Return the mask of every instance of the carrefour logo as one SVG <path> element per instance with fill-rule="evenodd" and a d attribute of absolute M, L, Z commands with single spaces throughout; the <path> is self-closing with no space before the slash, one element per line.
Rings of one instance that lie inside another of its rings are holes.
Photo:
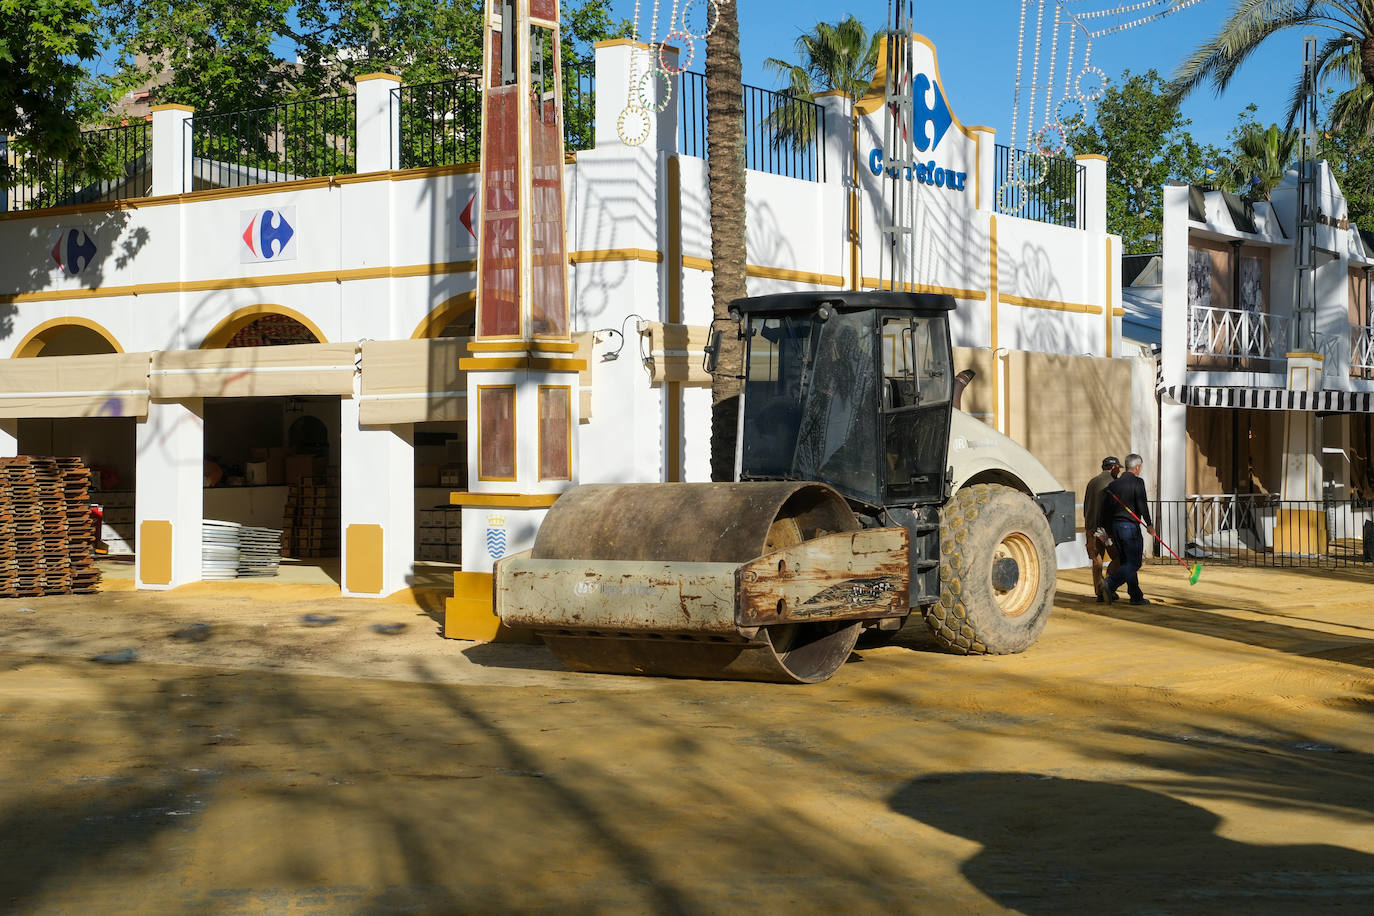
<path fill-rule="evenodd" d="M 941 167 L 933 160 L 924 163 L 915 163 L 913 167 L 905 169 L 905 179 L 955 191 L 964 191 L 967 173 Z M 872 148 L 869 157 L 869 167 L 873 175 L 880 176 L 883 172 L 883 151 L 879 148 Z M 899 169 L 891 168 L 887 171 L 893 177 L 897 177 Z"/>
<path fill-rule="evenodd" d="M 909 117 L 899 117 L 904 138 L 909 136 L 914 147 L 921 152 L 935 152 L 953 122 L 953 117 L 939 85 L 931 80 L 926 74 L 918 73 L 911 78 L 911 93 L 912 105 Z M 964 191 L 967 173 L 944 168 L 933 159 L 905 168 L 905 179 L 955 191 Z M 883 175 L 884 154 L 880 148 L 873 148 L 869 155 L 869 168 L 874 176 Z M 898 177 L 898 168 L 888 168 L 889 176 Z M 933 104 L 926 104 L 927 93 L 932 95 Z"/>
<path fill-rule="evenodd" d="M 273 260 L 293 260 L 296 256 L 295 206 L 284 206 L 275 208 L 240 211 L 240 259 L 242 263 L 249 263 Z"/>

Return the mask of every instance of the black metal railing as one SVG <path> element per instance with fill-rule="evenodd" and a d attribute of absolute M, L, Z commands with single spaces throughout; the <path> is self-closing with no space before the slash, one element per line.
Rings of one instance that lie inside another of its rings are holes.
<path fill-rule="evenodd" d="M 399 86 L 391 90 L 391 106 L 400 127 L 392 142 L 399 142 L 399 149 L 393 151 L 391 162 L 402 169 L 475 162 L 480 160 L 481 82 L 479 76 L 425 84 Z"/>
<path fill-rule="evenodd" d="M 196 115 L 185 123 L 193 162 L 184 191 L 212 187 L 236 187 L 306 178 L 350 174 L 356 172 L 356 98 L 348 94 L 247 110 Z"/>
<path fill-rule="evenodd" d="M 6 190 L 0 210 L 27 210 L 100 201 L 112 201 L 147 196 L 151 191 L 151 132 L 149 122 L 139 121 L 130 125 L 82 131 L 73 160 L 40 160 L 8 145 L 0 137 L 0 160 L 5 161 Z"/>
<path fill-rule="evenodd" d="M 480 156 L 482 90 L 479 77 L 466 77 L 458 79 L 391 89 L 391 104 L 399 123 L 398 135 L 392 142 L 399 142 L 399 149 L 393 151 L 392 161 L 401 169 L 479 162 Z M 563 72 L 563 109 L 565 150 L 572 151 L 591 149 L 595 142 L 595 88 L 593 75 L 566 68 Z"/>
<path fill-rule="evenodd" d="M 760 172 L 812 181 L 825 181 L 825 120 L 823 110 L 819 104 L 782 93 L 745 85 L 743 89 L 746 167 Z M 706 158 L 706 138 L 707 134 L 705 74 L 685 71 L 678 79 L 679 128 L 678 149 L 684 155 Z"/>
<path fill-rule="evenodd" d="M 1085 169 L 1073 160 L 1060 156 L 1051 156 L 997 144 L 994 155 L 994 171 L 995 207 L 998 212 L 1065 227 L 1083 228 L 1085 219 Z"/>
<path fill-rule="evenodd" d="M 1335 499 L 1304 501 L 1282 500 L 1270 495 L 1229 495 L 1197 496 L 1177 501 L 1155 501 L 1152 505 L 1156 527 L 1162 537 L 1188 561 L 1236 566 L 1301 567 L 1332 568 L 1367 563 L 1372 544 L 1364 541 L 1374 523 L 1374 504 L 1364 499 Z M 1162 564 L 1178 562 L 1157 544 L 1146 553 Z"/>

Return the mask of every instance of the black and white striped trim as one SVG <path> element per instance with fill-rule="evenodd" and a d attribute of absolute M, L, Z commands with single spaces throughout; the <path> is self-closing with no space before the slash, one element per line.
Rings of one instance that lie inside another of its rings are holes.
<path fill-rule="evenodd" d="M 1374 413 L 1374 392 L 1324 391 L 1291 391 L 1282 389 L 1215 386 L 1186 386 L 1160 386 L 1159 392 L 1164 402 L 1189 406 L 1267 410 L 1332 412 L 1343 413 Z"/>

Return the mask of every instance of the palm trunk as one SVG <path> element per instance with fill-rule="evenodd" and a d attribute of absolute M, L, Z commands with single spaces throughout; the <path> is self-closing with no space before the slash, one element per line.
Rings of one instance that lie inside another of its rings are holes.
<path fill-rule="evenodd" d="M 1363 38 L 1360 47 L 1360 68 L 1364 81 L 1374 87 L 1374 35 Z"/>
<path fill-rule="evenodd" d="M 746 276 L 744 118 L 736 0 L 728 0 L 720 5 L 719 23 L 706 42 L 707 153 L 712 265 L 713 327 L 723 331 L 722 344 L 712 382 L 711 471 L 713 481 L 733 480 L 736 422 L 742 365 L 742 346 L 728 317 L 729 302 L 746 294 Z"/>

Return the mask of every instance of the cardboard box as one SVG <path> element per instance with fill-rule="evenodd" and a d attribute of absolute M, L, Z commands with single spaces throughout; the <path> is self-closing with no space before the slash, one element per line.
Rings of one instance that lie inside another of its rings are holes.
<path fill-rule="evenodd" d="M 446 561 L 452 563 L 461 563 L 462 559 L 462 549 L 461 545 L 450 544 L 446 546 Z"/>
<path fill-rule="evenodd" d="M 457 467 L 450 466 L 440 469 L 439 478 L 439 485 L 447 487 L 460 487 L 465 485 L 465 476 L 462 470 Z"/>
<path fill-rule="evenodd" d="M 268 464 L 265 460 L 261 461 L 254 461 L 245 463 L 245 481 L 248 486 L 262 486 L 267 484 L 269 479 L 268 474 Z"/>
<path fill-rule="evenodd" d="M 445 542 L 449 544 L 460 544 L 462 539 L 461 534 L 461 528 L 457 527 L 448 527 L 444 529 L 445 535 Z"/>
<path fill-rule="evenodd" d="M 447 555 L 444 545 L 421 544 L 418 548 L 417 558 L 422 561 L 435 561 L 444 562 Z"/>
<path fill-rule="evenodd" d="M 314 476 L 317 472 L 317 467 L 321 473 L 324 469 L 322 460 L 310 455 L 294 455 L 284 459 L 284 480 L 290 484 L 299 484 L 302 479 Z"/>

